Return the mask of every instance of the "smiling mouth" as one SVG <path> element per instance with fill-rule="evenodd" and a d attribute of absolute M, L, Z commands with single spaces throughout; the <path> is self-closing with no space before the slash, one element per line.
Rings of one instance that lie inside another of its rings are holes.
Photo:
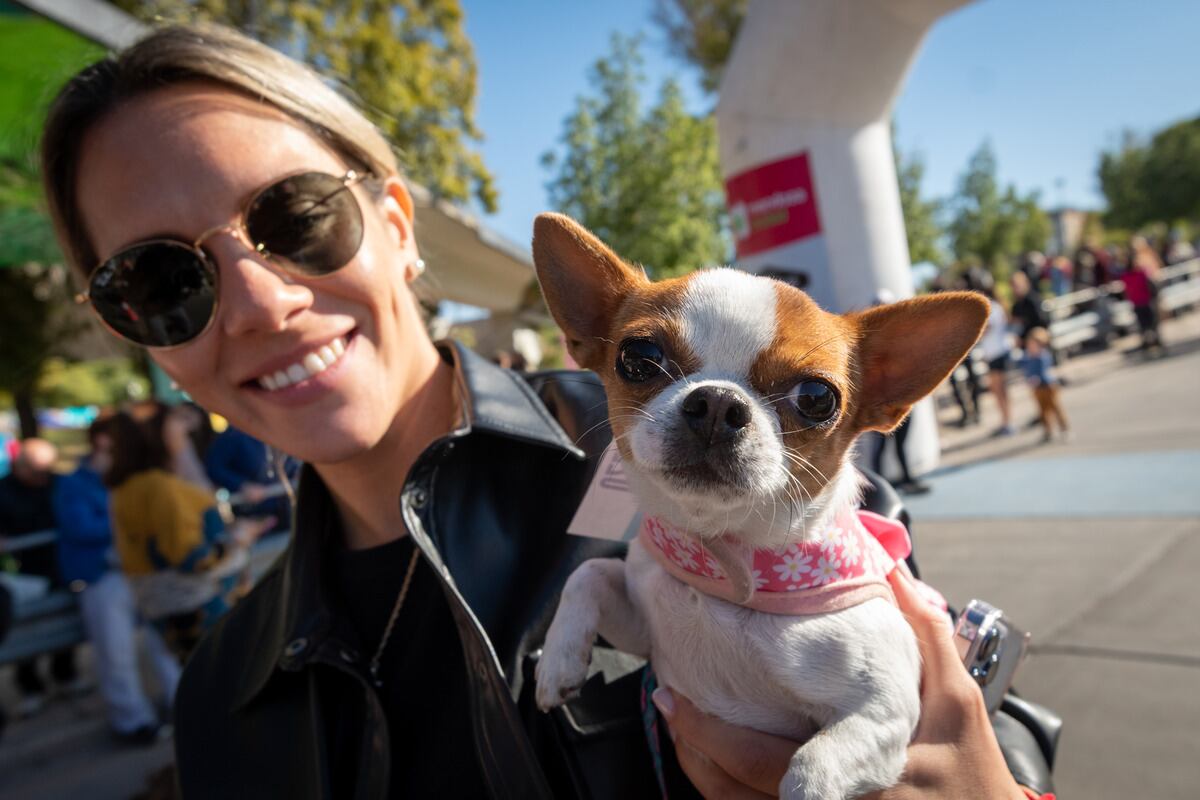
<path fill-rule="evenodd" d="M 348 344 L 355 332 L 336 337 L 327 344 L 315 349 L 304 355 L 301 359 L 285 368 L 260 377 L 250 383 L 269 392 L 279 391 L 288 387 L 315 377 L 334 365 L 344 356 Z"/>

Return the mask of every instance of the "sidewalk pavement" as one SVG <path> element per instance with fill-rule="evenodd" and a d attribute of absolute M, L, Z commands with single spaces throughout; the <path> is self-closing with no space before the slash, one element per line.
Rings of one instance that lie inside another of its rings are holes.
<path fill-rule="evenodd" d="M 172 741 L 167 740 L 145 748 L 121 744 L 109 732 L 101 699 L 96 690 L 80 696 L 52 695 L 44 711 L 31 718 L 19 721 L 11 713 L 18 699 L 11 680 L 11 666 L 0 671 L 0 702 L 9 712 L 9 726 L 0 739 L 0 800 L 127 800 L 148 789 L 147 777 L 172 762 Z M 76 652 L 81 675 L 94 676 L 90 646 L 83 645 Z M 159 697 L 148 663 L 143 663 L 142 671 L 152 698 Z"/>
<path fill-rule="evenodd" d="M 1050 707 L 1066 719 L 1055 774 L 1060 797 L 1100 800 L 1135 797 L 1175 800 L 1195 798 L 1200 790 L 1200 597 L 1195 576 L 1200 570 L 1200 314 L 1165 324 L 1168 357 L 1149 361 L 1109 351 L 1068 362 L 1062 372 L 1071 380 L 1061 397 L 1075 434 L 1072 442 L 1041 445 L 1041 430 L 1022 427 L 1036 412 L 1030 390 L 1019 383 L 1010 386 L 1018 434 L 1000 439 L 987 434 L 1000 423 L 993 399 L 985 396 L 983 425 L 966 429 L 943 426 L 944 457 L 940 468 L 924 478 L 934 488 L 929 495 L 907 498 L 922 574 L 958 606 L 977 596 L 1002 607 L 1016 623 L 1033 632 L 1031 651 L 1016 684 L 1025 696 Z M 956 406 L 943 410 L 943 424 L 958 419 Z"/>

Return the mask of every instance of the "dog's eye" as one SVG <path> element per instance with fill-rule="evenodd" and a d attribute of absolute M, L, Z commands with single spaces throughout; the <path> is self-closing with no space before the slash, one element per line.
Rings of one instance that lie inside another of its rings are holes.
<path fill-rule="evenodd" d="M 623 342 L 619 349 L 616 364 L 617 372 L 628 381 L 635 382 L 642 382 L 666 374 L 665 365 L 665 353 L 654 341 L 647 339 L 634 339 Z"/>
<path fill-rule="evenodd" d="M 835 416 L 838 410 L 838 396 L 836 390 L 826 382 L 819 380 L 811 379 L 800 382 L 792 391 L 792 400 L 797 411 L 803 418 L 814 424 L 826 423 Z"/>

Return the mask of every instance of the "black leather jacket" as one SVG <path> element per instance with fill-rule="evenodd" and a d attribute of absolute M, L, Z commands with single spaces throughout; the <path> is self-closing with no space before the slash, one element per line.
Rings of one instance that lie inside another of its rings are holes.
<path fill-rule="evenodd" d="M 596 655 L 607 676 L 597 675 L 573 710 L 543 716 L 532 705 L 532 666 L 565 579 L 584 559 L 621 554 L 622 545 L 564 535 L 609 437 L 603 388 L 593 374 L 561 371 L 525 377 L 500 369 L 458 345 L 441 345 L 441 353 L 455 366 L 464 415 L 461 427 L 426 449 L 397 491 L 409 532 L 441 580 L 469 667 L 475 741 L 461 744 L 464 758 L 477 758 L 495 798 L 622 797 L 657 796 L 657 787 L 639 717 L 637 664 L 610 651 Z M 176 747 L 180 784 L 186 798 L 332 797 L 322 759 L 324 735 L 315 681 L 339 678 L 357 681 L 368 698 L 368 726 L 386 727 L 366 678 L 366 664 L 333 636 L 329 610 L 323 601 L 319 543 L 339 530 L 333 502 L 314 472 L 302 474 L 292 542 L 280 560 L 202 642 L 187 664 L 176 699 Z M 364 760 L 358 795 L 367 799 L 387 796 L 386 746 L 380 755 Z"/>
<path fill-rule="evenodd" d="M 594 651 L 593 674 L 576 701 L 546 716 L 535 709 L 532 694 L 533 665 L 564 582 L 577 565 L 588 558 L 623 554 L 623 546 L 564 534 L 609 440 L 603 388 L 594 374 L 562 371 L 522 376 L 497 368 L 461 346 L 440 345 L 442 355 L 455 366 L 464 415 L 460 428 L 427 448 L 398 489 L 407 529 L 440 579 L 467 659 L 474 742 L 448 743 L 479 762 L 494 799 L 661 797 L 640 718 L 641 662 L 601 646 Z M 369 711 L 356 798 L 386 798 L 389 772 L 384 715 L 367 679 L 364 660 L 338 640 L 322 591 L 320 543 L 340 534 L 332 500 L 313 471 L 302 473 L 292 544 L 278 562 L 201 643 L 186 666 L 176 697 L 176 749 L 179 780 L 185 798 L 333 798 L 326 763 L 326 728 L 321 717 L 319 681 L 344 680 L 359 686 Z M 893 516 L 900 507 L 896 495 L 886 492 L 876 510 Z M 664 753 L 670 784 L 673 779 L 669 745 Z"/>

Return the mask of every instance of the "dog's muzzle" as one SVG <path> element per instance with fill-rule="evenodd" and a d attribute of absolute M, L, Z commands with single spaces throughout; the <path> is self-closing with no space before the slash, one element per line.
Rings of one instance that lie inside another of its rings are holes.
<path fill-rule="evenodd" d="M 752 488 L 747 478 L 748 461 L 752 456 L 753 413 L 750 399 L 735 388 L 717 385 L 704 385 L 691 390 L 678 405 L 678 423 L 673 426 L 667 442 L 666 475 L 678 485 L 689 490 L 747 490 Z"/>

